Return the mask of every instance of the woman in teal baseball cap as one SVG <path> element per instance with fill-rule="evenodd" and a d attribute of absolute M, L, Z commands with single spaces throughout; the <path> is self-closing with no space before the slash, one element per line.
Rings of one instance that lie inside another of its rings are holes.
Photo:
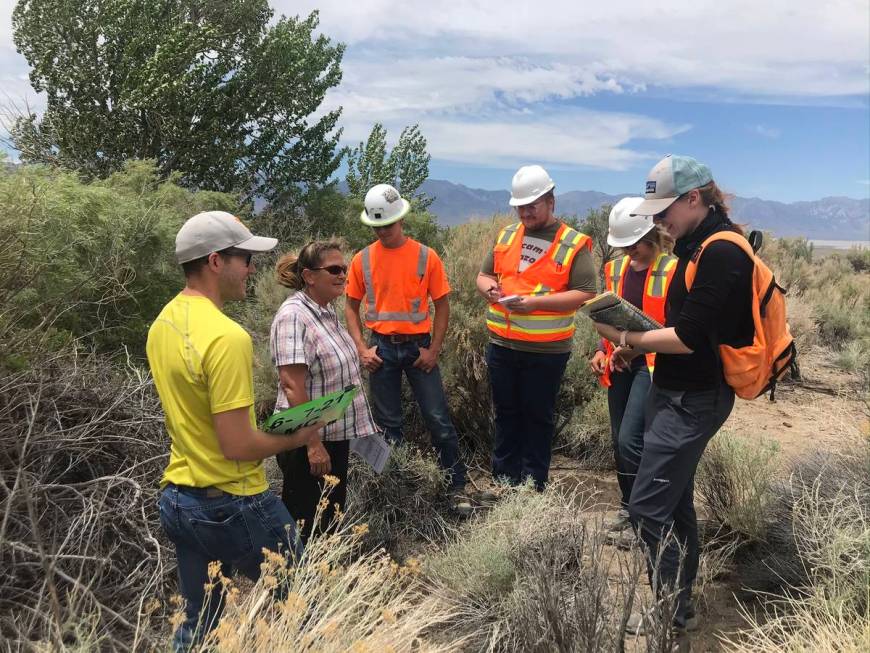
<path fill-rule="evenodd" d="M 725 196 L 715 182 L 710 167 L 688 156 L 667 156 L 652 168 L 646 180 L 644 199 L 631 213 L 652 216 L 655 223 L 675 239 L 676 268 L 668 292 L 664 328 L 647 332 L 628 332 L 597 324 L 600 334 L 620 346 L 613 355 L 626 361 L 643 352 L 656 352 L 656 363 L 646 408 L 643 451 L 629 501 L 630 520 L 647 546 L 650 582 L 662 592 L 670 588 L 678 593 L 673 621 L 678 645 L 685 640 L 685 632 L 698 625 L 691 597 L 699 562 L 698 528 L 693 498 L 695 469 L 707 444 L 726 420 L 734 406 L 735 392 L 724 380 L 718 344 L 743 347 L 753 343 L 752 284 L 754 260 L 736 243 L 718 239 L 706 244 L 689 291 L 686 282 L 686 268 L 706 239 L 719 231 L 743 231 L 729 219 Z M 629 623 L 629 632 L 642 632 L 650 615 L 633 615 Z"/>

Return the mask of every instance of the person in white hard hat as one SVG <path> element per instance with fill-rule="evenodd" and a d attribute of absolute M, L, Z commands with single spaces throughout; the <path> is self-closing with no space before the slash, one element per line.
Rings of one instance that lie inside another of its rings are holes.
<path fill-rule="evenodd" d="M 487 324 L 490 334 L 487 358 L 495 417 L 495 439 L 492 462 L 493 476 L 513 485 L 531 478 L 538 489 L 543 489 L 548 480 L 552 440 L 554 433 L 556 398 L 571 351 L 575 312 L 580 305 L 595 296 L 597 275 L 591 255 L 591 239 L 554 218 L 554 182 L 540 165 L 521 167 L 513 178 L 510 205 L 516 207 L 520 221 L 501 230 L 477 277 L 477 289 L 488 302 Z"/>
<path fill-rule="evenodd" d="M 255 580 L 259 577 L 264 549 L 301 554 L 295 534 L 296 520 L 269 487 L 261 460 L 279 452 L 320 443 L 321 422 L 281 438 L 257 430 L 254 414 L 253 349 L 250 335 L 222 311 L 225 302 L 244 300 L 247 280 L 255 270 L 253 255 L 273 249 L 278 240 L 253 235 L 238 218 L 224 211 L 208 211 L 193 216 L 181 227 L 176 238 L 176 258 L 185 273 L 186 285 L 162 310 L 149 329 L 146 346 L 147 358 L 165 416 L 166 427 L 171 441 L 169 460 L 160 484 L 159 512 L 162 529 L 175 546 L 180 593 L 185 600 L 185 618 L 174 634 L 173 649 L 188 652 L 218 623 L 223 605 L 219 582 L 210 597 L 206 593 L 211 562 L 220 560 L 222 573 L 229 578 L 235 569 Z"/>
<path fill-rule="evenodd" d="M 654 367 L 655 355 L 636 356 L 627 364 L 618 356 L 614 357 L 614 346 L 603 338 L 590 363 L 592 370 L 607 389 L 611 431 L 620 495 L 620 509 L 615 520 L 609 523 L 609 539 L 616 544 L 627 545 L 634 540 L 628 510 L 631 491 L 643 450 L 644 412 Z M 608 244 L 623 250 L 623 254 L 604 265 L 605 290 L 616 293 L 660 323 L 664 323 L 666 294 L 676 265 L 676 257 L 668 254 L 669 239 L 653 224 L 652 216 L 631 215 L 644 200 L 640 197 L 628 197 L 620 200 L 612 209 L 609 216 Z"/>
<path fill-rule="evenodd" d="M 457 433 L 450 416 L 437 361 L 448 326 L 450 286 L 441 261 L 436 252 L 405 235 L 402 221 L 410 209 L 409 203 L 389 184 L 378 184 L 367 192 L 360 221 L 374 229 L 377 240 L 354 255 L 348 274 L 345 313 L 348 330 L 357 347 L 362 365 L 369 371 L 370 398 L 375 419 L 389 441 L 396 443 L 403 439 L 401 389 L 402 374 L 408 379 L 429 431 L 441 465 L 450 474 L 450 506 L 459 515 L 469 515 L 473 507 L 465 495 L 466 469 L 459 456 Z M 371 332 L 371 341 L 365 341 L 360 310 L 365 299 L 364 324 Z M 429 299 L 434 304 L 434 319 L 430 320 Z"/>

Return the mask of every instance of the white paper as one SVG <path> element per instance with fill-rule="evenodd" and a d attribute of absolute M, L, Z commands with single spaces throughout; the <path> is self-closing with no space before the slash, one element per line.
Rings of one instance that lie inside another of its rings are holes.
<path fill-rule="evenodd" d="M 380 434 L 374 434 L 366 437 L 351 440 L 349 447 L 350 449 L 369 463 L 376 473 L 381 474 L 391 453 L 391 449 L 389 445 Z"/>

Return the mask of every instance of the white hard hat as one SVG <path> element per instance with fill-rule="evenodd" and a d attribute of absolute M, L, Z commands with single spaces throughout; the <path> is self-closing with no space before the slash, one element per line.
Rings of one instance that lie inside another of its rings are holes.
<path fill-rule="evenodd" d="M 641 197 L 628 197 L 620 200 L 613 207 L 609 216 L 609 225 L 607 243 L 614 247 L 627 247 L 636 243 L 645 235 L 655 227 L 652 216 L 636 215 L 631 215 L 645 199 Z"/>
<path fill-rule="evenodd" d="M 389 184 L 379 184 L 372 187 L 367 193 L 364 200 L 365 207 L 360 216 L 361 222 L 372 227 L 388 226 L 403 218 L 410 211 L 410 205 L 408 201 L 401 197 L 397 190 Z"/>
<path fill-rule="evenodd" d="M 511 197 L 508 203 L 512 206 L 522 206 L 533 202 L 554 188 L 555 184 L 545 169 L 538 165 L 522 166 L 514 176 L 512 182 Z"/>

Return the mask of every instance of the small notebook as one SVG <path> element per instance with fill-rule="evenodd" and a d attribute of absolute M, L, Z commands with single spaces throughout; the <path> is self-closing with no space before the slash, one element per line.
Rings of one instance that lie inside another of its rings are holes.
<path fill-rule="evenodd" d="M 266 432 L 276 434 L 289 434 L 303 427 L 311 425 L 320 421 L 329 424 L 341 418 L 360 389 L 355 385 L 349 385 L 342 389 L 274 414 L 265 421 L 262 429 Z"/>
<path fill-rule="evenodd" d="M 648 331 L 662 328 L 661 324 L 644 313 L 629 302 L 612 292 L 605 292 L 588 301 L 581 306 L 579 311 L 594 321 L 612 326 L 621 330 L 634 331 Z"/>

